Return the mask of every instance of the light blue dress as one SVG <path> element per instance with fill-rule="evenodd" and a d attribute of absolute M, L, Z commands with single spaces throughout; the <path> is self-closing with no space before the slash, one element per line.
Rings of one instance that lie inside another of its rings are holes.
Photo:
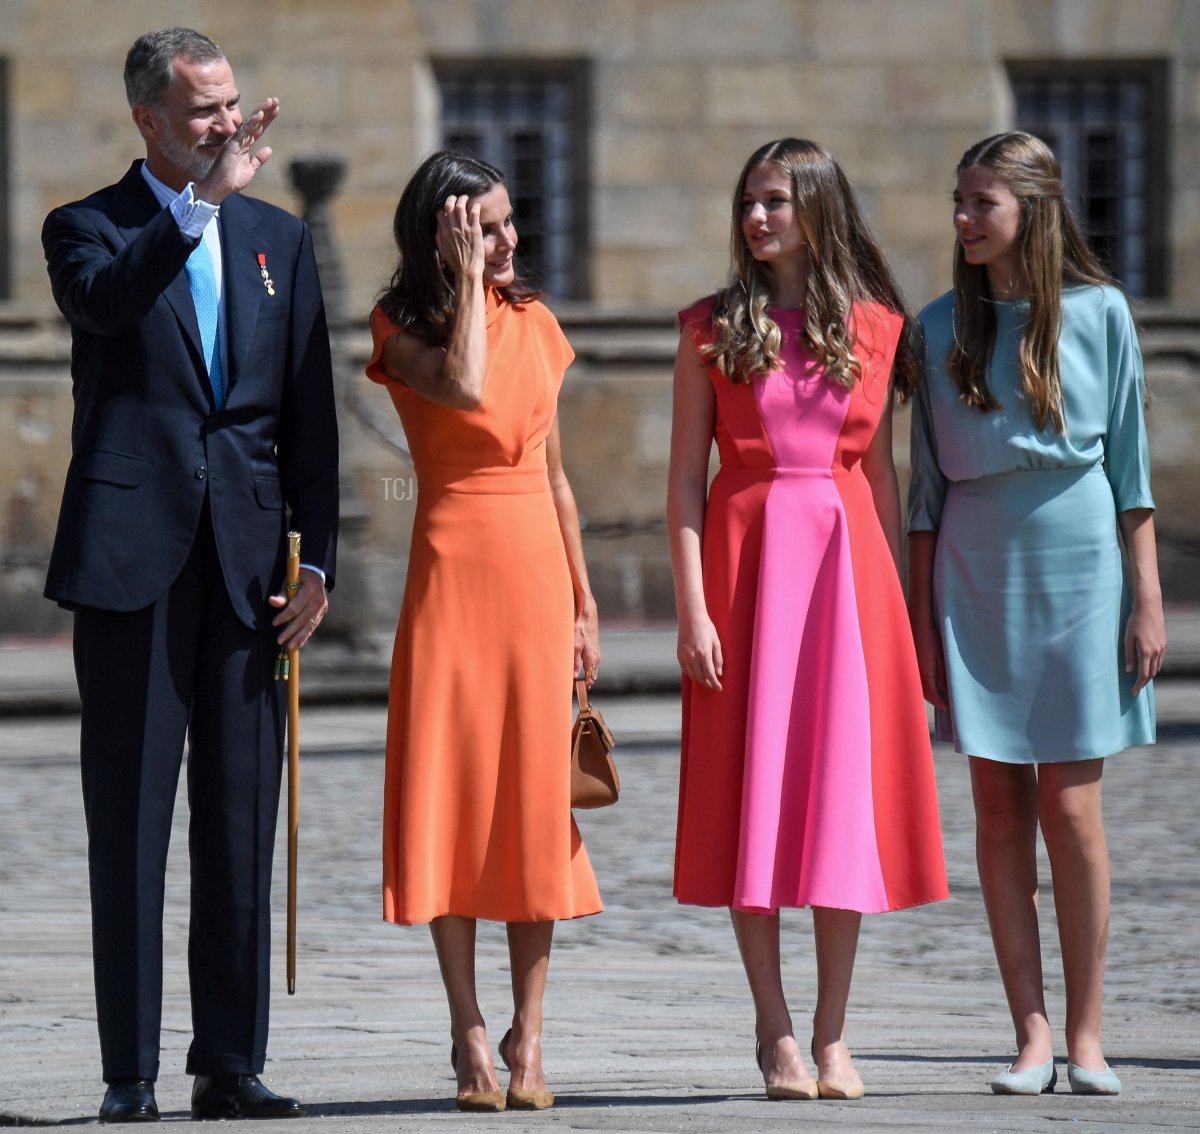
<path fill-rule="evenodd" d="M 1143 404 L 1145 381 L 1136 331 L 1126 300 L 1116 287 L 1065 286 L 1059 351 L 1066 433 L 1036 429 L 1021 387 L 1017 357 L 1029 307 L 1026 301 L 996 303 L 997 339 L 989 373 L 990 387 L 1003 408 L 986 414 L 962 403 L 946 366 L 953 340 L 953 292 L 934 301 L 919 314 L 925 375 L 913 407 L 908 530 L 937 532 L 933 599 L 945 651 L 950 711 L 937 711 L 937 735 L 963 753 L 1010 763 L 1058 762 L 1103 757 L 1156 739 L 1153 684 L 1132 697 L 1133 675 L 1124 672 L 1123 635 L 1130 599 L 1115 516 L 1129 509 L 1153 508 Z"/>

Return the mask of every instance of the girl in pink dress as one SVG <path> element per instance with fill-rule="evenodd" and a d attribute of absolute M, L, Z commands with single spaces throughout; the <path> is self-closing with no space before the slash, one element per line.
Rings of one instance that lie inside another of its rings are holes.
<path fill-rule="evenodd" d="M 912 391 L 913 365 L 899 290 L 859 211 L 851 186 L 828 152 L 812 142 L 784 138 L 755 151 L 741 173 L 733 200 L 732 263 L 729 286 L 683 311 L 676 366 L 668 512 L 684 680 L 683 729 L 675 892 L 681 903 L 729 907 L 756 1008 L 757 1057 L 769 1098 L 859 1098 L 864 1090 L 844 1041 L 845 1018 L 861 916 L 947 897 L 929 738 L 913 647 L 897 570 L 900 539 L 899 497 L 891 450 L 891 401 Z M 810 1048 L 816 1065 L 814 1079 L 795 1037 L 780 972 L 779 909 L 813 906 L 818 982 Z M 715 438 L 722 468 L 708 486 L 709 455 Z"/>

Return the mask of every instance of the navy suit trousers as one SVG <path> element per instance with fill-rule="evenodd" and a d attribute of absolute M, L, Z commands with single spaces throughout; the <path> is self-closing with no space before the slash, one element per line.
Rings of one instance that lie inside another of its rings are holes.
<path fill-rule="evenodd" d="M 274 631 L 250 630 L 237 616 L 226 592 L 206 502 L 191 552 L 179 577 L 152 606 L 128 613 L 77 607 L 74 616 L 75 664 L 82 702 L 81 765 L 89 847 L 95 981 L 104 1079 L 157 1078 L 162 1002 L 164 875 L 184 743 L 188 749 L 187 772 L 191 885 L 188 961 L 194 1026 L 186 1070 L 192 1074 L 258 1074 L 263 1070 L 268 1029 L 270 934 L 270 884 L 282 765 L 283 683 L 273 681 Z"/>

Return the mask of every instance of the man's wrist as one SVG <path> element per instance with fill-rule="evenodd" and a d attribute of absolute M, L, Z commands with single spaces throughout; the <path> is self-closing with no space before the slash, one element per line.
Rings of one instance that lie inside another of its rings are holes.
<path fill-rule="evenodd" d="M 215 186 L 202 182 L 195 184 L 195 192 L 198 202 L 202 203 L 217 209 L 229 192 L 220 192 Z"/>
<path fill-rule="evenodd" d="M 182 235 L 191 240 L 200 239 L 206 227 L 219 212 L 219 205 L 196 197 L 194 183 L 189 182 L 182 192 L 170 204 L 170 208 Z"/>

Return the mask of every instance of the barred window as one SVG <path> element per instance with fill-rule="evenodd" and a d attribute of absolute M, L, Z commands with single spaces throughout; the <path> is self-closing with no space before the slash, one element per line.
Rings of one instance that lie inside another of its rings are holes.
<path fill-rule="evenodd" d="M 586 187 L 586 68 L 584 64 L 511 61 L 444 61 L 433 64 L 441 96 L 442 146 L 474 155 L 500 168 L 506 174 L 519 238 L 518 257 L 524 267 L 553 298 L 583 298 L 586 291 L 586 262 L 584 256 L 587 234 Z"/>
<path fill-rule="evenodd" d="M 1010 63 L 1017 126 L 1051 144 L 1061 163 L 1065 185 L 1074 212 L 1099 259 L 1132 295 L 1142 297 L 1163 295 L 1166 290 L 1166 201 L 1165 125 L 1166 103 L 1165 63 L 1151 61 Z"/>

